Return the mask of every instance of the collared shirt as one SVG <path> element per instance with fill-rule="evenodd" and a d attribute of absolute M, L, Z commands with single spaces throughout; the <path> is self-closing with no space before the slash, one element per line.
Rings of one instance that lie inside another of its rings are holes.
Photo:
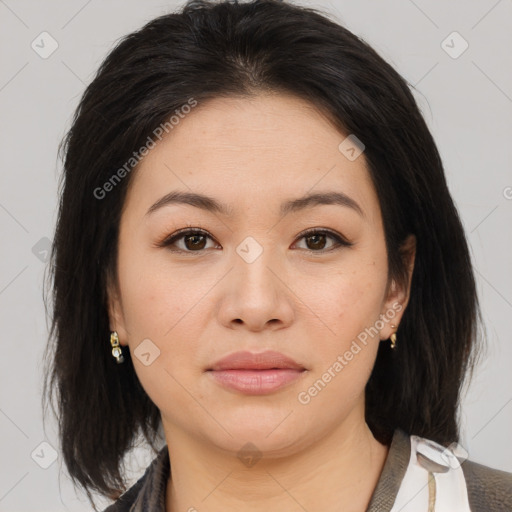
<path fill-rule="evenodd" d="M 468 501 L 472 512 L 512 512 L 512 473 L 491 468 L 466 459 L 461 465 L 466 483 Z M 148 467 L 143 476 L 114 503 L 105 509 L 104 512 L 165 512 L 165 503 L 167 483 L 170 473 L 170 462 L 167 444 L 165 445 Z M 382 472 L 372 496 L 366 512 L 389 512 L 392 508 L 405 476 L 411 457 L 411 437 L 400 429 L 396 429 L 393 436 L 389 450 Z"/>

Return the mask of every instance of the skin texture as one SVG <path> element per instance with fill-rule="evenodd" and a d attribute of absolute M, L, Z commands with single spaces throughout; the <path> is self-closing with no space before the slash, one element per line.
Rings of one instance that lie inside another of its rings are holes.
<path fill-rule="evenodd" d="M 172 467 L 166 495 L 166 511 L 284 510 L 365 511 L 378 480 L 389 449 L 376 441 L 364 420 L 364 389 L 373 367 L 380 340 L 387 340 L 399 324 L 408 300 L 410 290 L 389 282 L 385 241 L 379 203 L 362 155 L 350 162 L 337 148 L 347 134 L 340 134 L 312 105 L 294 97 L 275 94 L 244 98 L 219 98 L 199 105 L 142 160 L 134 175 L 122 213 L 119 242 L 118 282 L 109 289 L 111 328 L 117 331 L 124 351 L 130 350 L 140 382 L 160 411 Z M 259 351 L 278 350 L 307 368 L 297 380 L 275 392 L 251 397 L 218 385 L 205 370 L 222 357 L 239 350 Z M 358 335 L 392 310 L 394 314 L 345 366 L 307 404 L 300 403 L 297 396 L 312 386 L 349 348 Z M 281 202 L 319 191 L 342 191 L 360 204 L 364 217 L 344 205 L 321 205 L 279 216 Z M 172 190 L 206 194 L 231 207 L 230 217 L 182 204 L 167 205 L 146 216 L 147 209 Z M 176 240 L 173 247 L 158 247 L 158 243 L 186 226 L 207 230 L 208 238 Z M 308 228 L 331 229 L 354 245 L 336 248 L 335 239 L 317 240 L 299 235 Z M 249 264 L 236 250 L 250 236 L 262 247 L 262 254 Z M 236 455 L 248 441 L 256 446 L 261 458 L 250 466 Z M 151 365 L 144 365 L 134 352 L 144 339 L 150 339 Z M 411 278 L 414 261 L 413 239 L 408 267 Z"/>

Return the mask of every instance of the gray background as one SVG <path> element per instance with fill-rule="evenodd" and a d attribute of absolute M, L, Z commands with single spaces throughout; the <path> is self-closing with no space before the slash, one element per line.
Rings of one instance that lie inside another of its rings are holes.
<path fill-rule="evenodd" d="M 56 155 L 58 144 L 70 125 L 71 117 L 84 88 L 115 41 L 157 15 L 174 10 L 181 2 L 118 0 L 47 0 L 0 0 L 0 98 L 1 118 L 0 227 L 2 235 L 0 277 L 0 314 L 2 335 L 0 365 L 0 511 L 90 511 L 84 496 L 74 491 L 59 454 L 55 426 L 51 420 L 44 431 L 40 403 L 42 375 L 41 355 L 46 342 L 47 328 L 42 301 L 42 284 L 46 248 L 53 234 L 57 202 L 57 179 L 61 168 Z M 512 348 L 511 344 L 512 290 L 512 122 L 512 78 L 510 52 L 512 48 L 512 4 L 510 0 L 431 2 L 416 0 L 370 1 L 321 0 L 301 3 L 322 8 L 368 42 L 417 89 L 414 94 L 440 149 L 452 194 L 462 217 L 473 256 L 489 343 L 488 357 L 479 367 L 462 407 L 462 443 L 472 460 L 512 473 Z M 152 455 L 142 447 L 131 456 L 132 482 L 141 475 Z M 34 40 L 39 52 L 51 50 L 50 38 L 39 35 L 46 30 L 58 44 L 58 49 L 45 60 L 30 46 Z M 456 58 L 466 40 L 470 46 Z M 456 30 L 463 39 L 449 35 Z"/>

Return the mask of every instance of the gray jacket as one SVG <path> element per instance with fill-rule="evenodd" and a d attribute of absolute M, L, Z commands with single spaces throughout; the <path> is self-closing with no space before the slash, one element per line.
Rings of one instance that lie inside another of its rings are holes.
<path fill-rule="evenodd" d="M 472 512 L 512 512 L 512 473 L 494 469 L 466 459 L 461 465 L 467 485 L 469 504 Z M 146 470 L 145 474 L 114 503 L 105 509 L 104 512 L 165 512 L 165 497 L 167 482 L 170 473 L 169 456 L 168 449 L 166 444 Z M 371 499 L 367 512 L 388 512 L 392 507 L 409 462 L 411 451 L 409 435 L 397 428 L 394 433 L 387 458 L 380 477 Z"/>

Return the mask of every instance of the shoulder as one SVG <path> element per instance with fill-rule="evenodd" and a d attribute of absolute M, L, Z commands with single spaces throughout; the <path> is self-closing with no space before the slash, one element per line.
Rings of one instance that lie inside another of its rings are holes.
<path fill-rule="evenodd" d="M 457 448 L 446 447 L 431 440 L 412 435 L 408 437 L 414 441 L 413 445 L 423 460 L 418 459 L 419 464 L 431 471 L 438 472 L 425 464 L 425 456 L 436 465 L 454 469 L 458 468 L 460 475 L 465 482 L 467 502 L 472 512 L 512 512 L 512 473 L 492 468 L 463 457 L 468 453 L 458 453 Z M 446 470 L 441 470 L 441 474 L 445 474 Z M 456 486 L 453 490 L 456 494 Z"/>
<path fill-rule="evenodd" d="M 103 512 L 129 512 L 141 490 L 148 476 L 149 467 L 143 476 L 123 494 L 112 504 L 106 508 Z"/>
<path fill-rule="evenodd" d="M 473 512 L 508 512 L 512 511 L 512 473 L 507 472 L 495 469 L 466 459 L 461 465 L 465 478 L 469 502 Z"/>
<path fill-rule="evenodd" d="M 414 488 L 414 478 L 410 481 L 409 476 L 414 475 L 415 468 L 425 468 L 429 471 L 438 472 L 431 464 L 426 466 L 425 456 L 432 462 L 445 466 L 455 470 L 458 475 L 454 480 L 440 478 L 439 483 L 443 485 L 443 495 L 445 500 L 453 492 L 456 500 L 458 494 L 464 494 L 465 510 L 469 509 L 473 512 L 512 512 L 512 473 L 492 468 L 468 459 L 459 458 L 452 450 L 431 440 L 408 434 L 400 429 L 396 429 L 394 433 L 387 458 L 382 473 L 370 502 L 367 512 L 380 512 L 384 510 L 400 510 L 400 504 L 409 502 L 418 495 L 418 492 L 409 488 L 412 482 Z M 451 464 L 442 455 L 448 455 L 447 450 L 453 455 Z M 421 458 L 418 458 L 418 441 L 422 441 L 420 449 Z M 441 470 L 440 475 L 449 473 Z M 413 492 L 412 499 L 409 492 Z M 444 485 L 449 482 L 448 488 Z"/>
<path fill-rule="evenodd" d="M 147 511 L 156 512 L 164 512 L 165 508 L 164 504 L 166 484 L 170 472 L 168 448 L 166 444 L 146 469 L 144 475 L 124 493 L 112 504 L 106 508 L 103 512 L 143 512 Z"/>

